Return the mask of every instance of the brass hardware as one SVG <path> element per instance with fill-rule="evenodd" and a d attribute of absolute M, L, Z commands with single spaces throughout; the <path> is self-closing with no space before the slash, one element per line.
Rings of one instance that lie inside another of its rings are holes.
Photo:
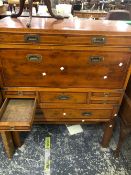
<path fill-rule="evenodd" d="M 40 62 L 42 60 L 42 56 L 38 54 L 28 54 L 26 57 L 28 61 L 33 62 Z"/>
<path fill-rule="evenodd" d="M 70 97 L 65 95 L 61 95 L 57 97 L 59 100 L 69 100 Z"/>
<path fill-rule="evenodd" d="M 91 116 L 93 114 L 90 112 L 83 112 L 82 115 L 85 116 Z"/>
<path fill-rule="evenodd" d="M 104 96 L 106 96 L 106 97 L 110 95 L 110 93 L 108 92 L 104 92 Z"/>
<path fill-rule="evenodd" d="M 98 63 L 103 61 L 104 59 L 104 57 L 100 56 L 90 56 L 89 58 L 92 63 Z"/>
<path fill-rule="evenodd" d="M 18 91 L 18 95 L 21 96 L 23 95 L 23 92 L 22 91 Z"/>
<path fill-rule="evenodd" d="M 92 38 L 92 43 L 95 44 L 105 44 L 106 40 L 107 39 L 103 36 L 96 36 Z"/>
<path fill-rule="evenodd" d="M 9 127 L 9 130 L 15 130 L 15 128 L 16 127 L 13 126 Z"/>
<path fill-rule="evenodd" d="M 40 40 L 40 36 L 37 34 L 26 34 L 24 38 L 25 38 L 25 42 L 29 43 L 32 42 L 38 43 Z"/>

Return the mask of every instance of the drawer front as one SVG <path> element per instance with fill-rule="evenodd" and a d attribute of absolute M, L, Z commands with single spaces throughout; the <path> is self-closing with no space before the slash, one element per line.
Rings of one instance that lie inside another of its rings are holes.
<path fill-rule="evenodd" d="M 61 93 L 57 92 L 59 93 L 53 92 L 55 93 L 51 92 L 40 92 L 40 102 L 49 102 L 64 103 L 86 103 L 87 94 L 85 93 L 63 93 L 65 92 Z"/>
<path fill-rule="evenodd" d="M 32 98 L 30 97 L 34 98 L 33 97 L 35 98 L 36 96 L 36 92 L 32 91 L 4 91 L 3 93 L 5 98 Z"/>
<path fill-rule="evenodd" d="M 106 98 L 115 97 L 122 97 L 120 96 L 124 94 L 121 92 L 92 92 L 91 95 L 92 98 L 102 97 Z"/>
<path fill-rule="evenodd" d="M 22 98 L 28 97 L 32 97 L 30 98 L 35 97 L 36 97 L 36 92 L 32 91 L 4 91 L 4 96 L 7 98 L 21 98 L 24 97 Z"/>
<path fill-rule="evenodd" d="M 3 131 L 26 131 L 30 130 L 32 125 L 36 108 L 36 99 L 33 98 L 29 99 L 10 99 L 6 98 L 0 110 L 0 130 Z"/>
<path fill-rule="evenodd" d="M 121 98 L 122 100 L 123 93 L 119 93 L 118 91 L 118 93 L 114 92 L 93 92 L 91 93 L 90 102 L 93 104 L 120 104 L 121 102 Z"/>
<path fill-rule="evenodd" d="M 91 100 L 90 103 L 93 104 L 120 104 L 120 100 L 119 99 L 117 100 L 113 100 L 115 99 L 111 100 L 102 99 L 104 100 L 100 99 L 102 100 Z"/>
<path fill-rule="evenodd" d="M 71 121 L 82 121 L 80 122 L 89 121 L 99 121 L 97 120 L 101 121 L 106 120 L 111 118 L 112 113 L 112 109 L 41 109 L 41 110 L 43 114 L 43 120 L 48 121 L 68 121 L 66 122 Z"/>
<path fill-rule="evenodd" d="M 3 51 L 1 51 L 1 60 L 3 69 L 4 85 L 7 86 L 33 86 L 56 87 L 84 87 L 107 88 L 122 88 L 124 83 L 130 59 L 130 54 L 126 54 L 119 52 L 120 53 L 114 52 L 100 52 L 96 51 L 92 52 L 73 52 L 69 51 L 65 52 L 61 51 L 43 51 L 33 50 L 30 52 L 27 50 L 17 50 L 15 51 L 9 50 L 5 52 L 9 54 L 7 54 Z"/>
<path fill-rule="evenodd" d="M 19 34 L 15 33 L 8 33 L 8 37 L 7 38 L 7 33 L 1 33 L 0 38 L 0 43 L 8 43 L 15 44 L 13 43 L 26 44 L 30 44 L 34 43 L 38 44 L 69 44 L 79 44 L 90 45 L 94 46 L 94 45 L 98 46 L 101 45 L 114 45 L 114 43 L 118 46 L 130 46 L 131 44 L 131 37 L 129 36 L 114 36 L 96 35 L 77 35 L 61 34 L 39 34 L 35 33 L 31 34 L 31 33 L 26 34 L 20 33 Z"/>

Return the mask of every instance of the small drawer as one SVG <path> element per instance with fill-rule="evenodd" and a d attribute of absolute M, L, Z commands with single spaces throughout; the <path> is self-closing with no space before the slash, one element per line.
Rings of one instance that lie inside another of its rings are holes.
<path fill-rule="evenodd" d="M 34 115 L 36 108 L 36 99 L 32 98 L 28 99 L 12 99 L 6 98 L 6 99 L 3 104 L 0 110 L 0 130 L 3 131 L 29 131 L 31 128 L 34 117 Z"/>
<path fill-rule="evenodd" d="M 120 100 L 91 100 L 90 103 L 93 104 L 119 104 L 120 102 Z"/>
<path fill-rule="evenodd" d="M 50 92 L 40 92 L 40 101 L 43 102 L 48 102 L 63 103 L 86 103 L 86 98 L 87 94 L 85 93 L 66 93 L 62 92 L 64 93 Z"/>
<path fill-rule="evenodd" d="M 121 93 L 114 93 L 110 92 L 112 93 L 108 92 L 92 92 L 90 99 L 90 103 L 93 104 L 120 104 L 121 103 L 121 99 L 123 94 Z"/>
<path fill-rule="evenodd" d="M 4 94 L 6 98 L 28 98 L 32 97 L 32 98 L 36 96 L 36 92 L 32 91 L 5 91 Z"/>
<path fill-rule="evenodd" d="M 119 92 L 118 93 L 114 92 L 113 92 L 92 92 L 91 95 L 93 97 L 119 97 L 123 94 Z"/>

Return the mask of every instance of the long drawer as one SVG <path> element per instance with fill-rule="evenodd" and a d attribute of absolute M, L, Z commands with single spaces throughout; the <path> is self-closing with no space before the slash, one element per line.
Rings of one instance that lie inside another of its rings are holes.
<path fill-rule="evenodd" d="M 129 36 L 124 36 L 126 37 L 120 36 L 115 36 L 97 35 L 88 35 L 66 34 L 58 34 L 60 35 L 54 34 L 46 34 L 38 33 L 40 34 L 34 33 L 22 33 L 18 32 L 20 33 L 8 33 L 8 37 L 7 38 L 7 33 L 1 33 L 0 38 L 0 43 L 5 43 L 16 44 L 14 43 L 21 44 L 33 44 L 31 43 L 40 44 L 63 44 L 67 45 L 74 44 L 81 44 L 85 45 L 98 46 L 102 45 L 107 46 L 111 46 L 115 44 L 115 45 L 120 46 L 127 46 L 131 45 L 131 37 Z"/>
<path fill-rule="evenodd" d="M 4 86 L 35 86 L 40 87 L 38 86 L 49 87 L 79 87 L 112 88 L 123 88 L 124 83 L 130 59 L 130 53 L 112 52 L 105 52 L 91 51 L 87 52 L 85 51 L 81 52 L 79 51 L 75 52 L 71 51 L 47 51 L 49 50 L 44 51 L 32 50 L 31 51 L 25 50 L 16 50 L 14 51 L 10 50 L 6 50 L 6 55 L 4 49 L 1 52 L 1 59 L 3 72 Z"/>
<path fill-rule="evenodd" d="M 111 119 L 112 115 L 112 109 L 61 109 L 63 108 L 54 109 L 56 108 L 52 109 L 53 108 L 49 109 L 44 108 L 40 109 L 39 110 L 41 115 L 36 116 L 35 121 L 40 120 L 44 122 L 44 121 L 48 122 L 52 121 L 68 121 L 66 122 L 73 121 L 85 122 L 92 121 L 105 121 Z M 40 116 L 40 119 L 39 117 Z"/>

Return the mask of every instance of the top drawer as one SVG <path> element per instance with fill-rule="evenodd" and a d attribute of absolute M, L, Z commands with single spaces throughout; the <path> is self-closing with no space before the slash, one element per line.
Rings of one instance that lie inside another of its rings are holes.
<path fill-rule="evenodd" d="M 127 46 L 131 45 L 131 37 L 127 36 L 114 36 L 96 35 L 79 35 L 73 34 L 75 35 L 69 34 L 42 34 L 36 33 L 31 34 L 31 33 L 26 34 L 22 33 L 8 33 L 8 36 L 7 33 L 1 33 L 0 38 L 0 43 L 9 43 L 13 44 L 17 43 L 21 44 L 30 44 L 34 43 L 39 44 L 64 44 L 71 45 L 69 44 L 88 45 L 96 46 L 103 45 L 108 45 L 113 46 L 111 45 L 120 46 Z"/>

